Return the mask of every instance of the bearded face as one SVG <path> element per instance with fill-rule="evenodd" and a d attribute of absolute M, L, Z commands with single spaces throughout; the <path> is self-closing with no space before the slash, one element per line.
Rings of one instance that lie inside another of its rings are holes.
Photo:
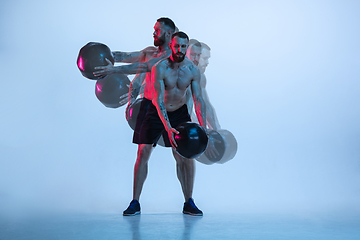
<path fill-rule="evenodd" d="M 176 37 L 173 37 L 169 46 L 170 46 L 172 52 L 171 56 L 172 56 L 173 61 L 178 62 L 182 62 L 185 58 L 188 45 L 188 40 L 185 38 L 179 38 L 178 36 L 174 36 Z"/>
<path fill-rule="evenodd" d="M 201 47 L 199 47 L 195 45 L 191 45 L 187 50 L 186 55 L 196 66 L 198 66 L 201 53 Z"/>
<path fill-rule="evenodd" d="M 165 42 L 165 33 L 162 34 L 162 35 L 158 37 L 156 36 L 154 36 L 154 46 L 162 46 Z"/>
<path fill-rule="evenodd" d="M 173 51 L 172 56 L 174 61 L 180 63 L 178 62 L 182 62 L 185 58 L 186 55 L 183 53 L 179 52 L 175 53 Z"/>

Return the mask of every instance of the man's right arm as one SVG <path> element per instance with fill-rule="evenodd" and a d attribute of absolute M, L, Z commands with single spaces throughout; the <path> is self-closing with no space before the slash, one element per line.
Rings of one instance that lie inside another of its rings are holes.
<path fill-rule="evenodd" d="M 102 76 L 111 74 L 116 73 L 120 73 L 128 75 L 129 74 L 135 74 L 139 73 L 150 72 L 152 68 L 156 63 L 166 57 L 162 56 L 162 57 L 152 58 L 149 60 L 145 62 L 136 62 L 131 64 L 118 66 L 113 66 L 111 62 L 107 59 L 108 65 L 106 66 L 101 66 L 95 67 L 95 70 L 94 75 L 97 76 Z"/>
<path fill-rule="evenodd" d="M 142 57 L 143 53 L 141 52 L 128 52 L 114 51 L 112 52 L 115 62 L 131 63 L 138 62 L 139 62 Z"/>
<path fill-rule="evenodd" d="M 140 62 L 144 62 L 146 60 L 146 56 L 149 54 L 152 54 L 157 51 L 157 48 L 155 47 L 147 47 L 141 51 L 129 52 L 114 51 L 112 52 L 115 62 L 132 63 Z"/>
<path fill-rule="evenodd" d="M 130 84 L 129 89 L 129 105 L 131 104 L 135 101 L 139 94 L 141 89 L 141 87 L 145 78 L 145 73 L 140 73 L 142 74 L 137 74 L 134 78 Z"/>
<path fill-rule="evenodd" d="M 138 96 L 140 92 L 143 81 L 145 78 L 145 73 L 140 73 L 142 74 L 137 74 L 131 82 L 129 88 L 129 92 L 123 95 L 123 96 L 128 98 L 128 103 L 126 108 L 126 112 L 127 112 L 129 107 L 134 103 Z M 128 120 L 127 118 L 127 114 L 126 117 L 127 121 Z"/>

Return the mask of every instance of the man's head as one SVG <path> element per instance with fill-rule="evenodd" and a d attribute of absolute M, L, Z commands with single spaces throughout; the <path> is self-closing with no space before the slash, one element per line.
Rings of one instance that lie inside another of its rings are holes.
<path fill-rule="evenodd" d="M 189 42 L 189 46 L 187 50 L 186 55 L 196 66 L 198 66 L 201 53 L 202 49 L 200 42 L 199 42 L 195 39 L 191 39 Z"/>
<path fill-rule="evenodd" d="M 173 34 L 171 38 L 171 42 L 169 44 L 172 54 L 171 56 L 173 61 L 177 62 L 181 62 L 184 60 L 186 53 L 188 47 L 189 39 L 186 33 L 180 31 Z"/>
<path fill-rule="evenodd" d="M 171 19 L 163 17 L 158 19 L 154 26 L 154 31 L 153 35 L 154 39 L 154 45 L 157 46 L 161 46 L 170 41 L 170 38 L 175 31 L 175 25 L 173 21 Z"/>
<path fill-rule="evenodd" d="M 201 43 L 202 49 L 198 66 L 202 74 L 203 73 L 204 73 L 208 64 L 209 64 L 209 58 L 211 57 L 210 52 L 211 49 L 210 48 L 207 44 L 203 43 Z"/>

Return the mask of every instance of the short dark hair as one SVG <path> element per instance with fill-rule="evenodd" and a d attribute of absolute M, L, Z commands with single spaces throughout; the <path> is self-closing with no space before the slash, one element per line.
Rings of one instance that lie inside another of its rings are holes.
<path fill-rule="evenodd" d="M 175 37 L 184 38 L 188 40 L 189 40 L 189 38 L 187 34 L 181 31 L 174 33 L 171 38 L 172 39 Z"/>
<path fill-rule="evenodd" d="M 208 45 L 202 42 L 201 41 L 201 46 L 203 50 L 204 48 L 210 51 L 211 49 Z"/>
<path fill-rule="evenodd" d="M 160 17 L 162 18 L 157 19 L 157 22 L 163 23 L 165 25 L 169 27 L 170 27 L 170 28 L 174 33 L 175 29 L 175 25 L 173 21 L 169 18 L 165 17 Z"/>

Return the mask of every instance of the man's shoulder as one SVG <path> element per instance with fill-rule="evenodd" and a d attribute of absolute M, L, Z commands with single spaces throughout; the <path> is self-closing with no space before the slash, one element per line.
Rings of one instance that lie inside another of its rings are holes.
<path fill-rule="evenodd" d="M 162 70 L 166 70 L 168 67 L 168 58 L 166 58 L 159 60 L 152 68 L 152 70 L 156 69 L 157 71 Z"/>
<path fill-rule="evenodd" d="M 189 61 L 186 63 L 190 71 L 191 71 L 195 74 L 196 74 L 200 75 L 200 71 L 199 69 L 191 60 L 187 59 Z"/>
<path fill-rule="evenodd" d="M 206 86 L 207 81 L 206 77 L 204 73 L 201 73 L 200 80 L 201 86 L 204 87 Z"/>
<path fill-rule="evenodd" d="M 153 46 L 149 46 L 145 48 L 141 51 L 143 52 L 147 52 L 151 53 L 159 51 L 158 50 L 158 48 Z"/>
<path fill-rule="evenodd" d="M 154 55 L 158 54 L 158 50 L 159 52 L 158 48 L 157 48 L 153 46 L 148 46 L 150 47 L 147 47 L 140 51 L 147 57 L 145 58 L 150 58 L 154 57 Z"/>
<path fill-rule="evenodd" d="M 167 67 L 169 64 L 169 57 L 165 57 L 167 58 L 164 58 L 158 61 L 155 66 L 159 67 L 159 68 L 163 67 Z"/>

